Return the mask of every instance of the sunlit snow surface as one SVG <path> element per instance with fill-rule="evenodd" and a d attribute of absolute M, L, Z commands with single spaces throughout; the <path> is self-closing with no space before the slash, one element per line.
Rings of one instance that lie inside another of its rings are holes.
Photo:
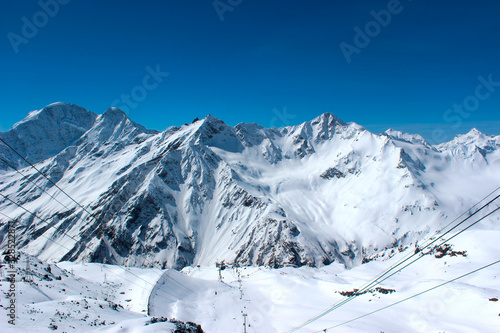
<path fill-rule="evenodd" d="M 52 223 L 52 228 L 6 199 L 0 200 L 0 212 L 17 221 L 17 250 L 33 255 L 29 261 L 33 284 L 22 280 L 16 282 L 17 321 L 13 328 L 7 323 L 6 268 L 2 266 L 0 332 L 13 332 L 60 331 L 149 332 L 175 329 L 171 322 L 152 322 L 153 316 L 199 323 L 206 332 L 243 332 L 246 313 L 247 332 L 287 332 L 347 297 L 340 294 L 358 288 L 415 249 L 422 242 L 500 185 L 500 137 L 487 136 L 475 130 L 440 145 L 430 146 L 421 136 L 390 130 L 377 136 L 354 123 L 347 124 L 327 113 L 301 125 L 268 129 L 252 124 L 227 125 L 212 116 L 159 133 L 145 129 L 114 108 L 99 116 L 76 106 L 57 103 L 33 113 L 0 136 L 11 143 L 92 214 L 93 218 L 4 146 L 0 146 L 0 156 L 20 168 L 26 178 L 0 163 L 0 193 Z M 500 320 L 499 266 L 494 266 L 419 297 L 330 331 L 344 332 L 499 332 Z M 367 293 L 305 327 L 300 332 L 318 332 L 410 296 L 500 259 L 499 212 L 450 241 L 455 251 L 466 251 L 467 256 L 437 258 L 430 254 L 380 285 L 395 293 Z M 219 281 L 215 261 L 223 261 L 249 267 L 223 270 L 223 281 Z M 29 278 L 25 254 L 17 264 L 18 278 Z M 0 224 L 1 248 L 7 247 L 7 223 Z M 152 265 L 183 268 L 182 272 L 153 268 L 133 268 L 124 266 L 148 267 Z M 91 264 L 86 261 L 116 262 L 125 266 Z"/>
<path fill-rule="evenodd" d="M 117 109 L 110 109 L 100 116 L 75 106 L 57 103 L 31 115 L 0 137 L 24 147 L 48 146 L 47 141 L 36 141 L 54 126 L 69 132 L 78 140 L 57 143 L 60 152 L 46 151 L 36 166 L 88 211 L 83 210 L 29 166 L 20 169 L 26 178 L 0 162 L 0 192 L 51 223 L 51 228 L 8 200 L 0 198 L 0 211 L 18 222 L 18 239 L 24 251 L 44 260 L 94 261 L 144 267 L 152 264 L 180 269 L 185 266 L 209 266 L 220 260 L 246 266 L 320 266 L 336 261 L 353 268 L 364 260 L 387 255 L 401 245 L 406 246 L 437 230 L 500 185 L 500 137 L 487 136 L 475 130 L 438 146 L 430 146 L 421 136 L 390 130 L 379 135 L 371 133 L 355 123 L 347 123 L 327 113 L 300 125 L 281 128 L 264 128 L 255 124 L 242 124 L 232 127 L 211 116 L 161 133 L 145 129 Z M 24 165 L 6 146 L 0 144 L 0 157 Z M 85 247 L 78 245 L 78 239 L 85 243 Z"/>
<path fill-rule="evenodd" d="M 207 332 L 243 332 L 243 313 L 247 314 L 247 332 L 286 332 L 347 297 L 338 293 L 360 287 L 390 266 L 413 251 L 409 250 L 397 254 L 389 260 L 372 261 L 349 270 L 337 263 L 320 268 L 309 267 L 272 269 L 260 267 L 228 268 L 222 271 L 223 282 L 219 281 L 217 267 L 187 267 L 183 271 L 129 268 L 98 264 L 77 264 L 66 262 L 51 265 L 50 274 L 47 270 L 48 265 L 30 257 L 30 263 L 34 284 L 18 282 L 16 327 L 8 325 L 3 311 L 0 320 L 2 332 L 47 332 L 52 322 L 58 326 L 58 331 L 138 332 L 171 331 L 176 327 L 169 323 L 151 323 L 151 316 L 172 318 L 198 323 Z M 328 331 L 337 332 L 498 332 L 500 328 L 500 303 L 489 299 L 500 298 L 500 272 L 498 264 L 428 293 L 372 315 Z M 453 250 L 466 251 L 466 257 L 460 256 L 437 258 L 429 254 L 379 286 L 396 291 L 389 294 L 376 292 L 364 294 L 307 326 L 298 332 L 320 331 L 390 304 L 478 268 L 500 258 L 500 219 L 491 217 L 453 239 Z M 22 276 L 26 276 L 26 256 L 23 255 L 17 266 Z M 6 306 L 6 299 L 2 293 L 2 306 Z M 52 281 L 42 279 L 46 273 Z M 7 290 L 2 282 L 2 292 Z M 146 316 L 149 307 L 150 317 Z"/>

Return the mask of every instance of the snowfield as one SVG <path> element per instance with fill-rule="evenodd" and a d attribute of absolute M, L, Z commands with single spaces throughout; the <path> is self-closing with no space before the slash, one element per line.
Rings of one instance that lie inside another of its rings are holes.
<path fill-rule="evenodd" d="M 234 128 L 211 116 L 160 132 L 149 130 L 134 122 L 118 109 L 112 107 L 100 116 L 77 106 L 63 103 L 54 103 L 30 115 L 7 132 L 0 133 L 0 209 L 7 217 L 18 222 L 17 233 L 21 250 L 45 261 L 101 262 L 128 266 L 182 269 L 187 266 L 209 266 L 221 261 L 241 266 L 301 267 L 306 265 L 318 267 L 336 262 L 353 267 L 401 246 L 406 246 L 437 230 L 500 184 L 500 137 L 489 136 L 473 130 L 439 146 L 431 146 L 420 136 L 389 130 L 379 135 L 371 133 L 355 123 L 346 123 L 328 112 L 302 125 L 268 129 L 255 124 L 238 124 Z M 53 133 L 66 133 L 66 139 L 57 141 L 57 136 L 44 137 L 54 127 L 58 127 Z"/>
<path fill-rule="evenodd" d="M 375 260 L 349 270 L 337 262 L 320 268 L 309 267 L 272 269 L 263 267 L 226 268 L 222 273 L 222 282 L 216 267 L 185 267 L 183 271 L 130 268 L 123 269 L 113 265 L 62 263 L 48 265 L 30 257 L 32 284 L 22 281 L 18 282 L 17 319 L 14 327 L 7 324 L 4 312 L 0 318 L 4 332 L 49 332 L 54 324 L 62 332 L 148 332 L 173 331 L 176 325 L 166 322 L 150 323 L 153 317 L 175 318 L 181 321 L 199 323 L 205 332 L 244 332 L 242 313 L 246 313 L 247 332 L 286 332 L 315 316 L 334 304 L 348 298 L 340 293 L 357 289 L 414 250 L 409 248 L 387 260 Z M 500 328 L 500 303 L 493 300 L 500 299 L 499 265 L 491 267 L 379 312 L 328 331 L 333 332 L 498 332 Z M 297 332 L 322 332 L 324 328 L 331 327 L 386 306 L 435 286 L 499 259 L 500 220 L 496 217 L 477 225 L 474 229 L 459 235 L 452 241 L 454 251 L 466 251 L 465 255 L 436 257 L 429 254 L 377 286 L 382 288 L 362 295 Z M 24 254 L 17 265 L 21 277 L 26 276 L 26 257 Z M 2 293 L 2 307 L 8 305 Z M 50 280 L 42 278 L 47 273 Z"/>
<path fill-rule="evenodd" d="M 114 107 L 99 115 L 74 105 L 58 102 L 33 112 L 7 132 L 0 132 L 0 245 L 2 250 L 0 332 L 56 331 L 67 332 L 154 332 L 158 331 L 209 332 L 373 332 L 500 332 L 500 265 L 479 269 L 500 259 L 500 212 L 500 136 L 489 136 L 474 129 L 440 145 L 430 145 L 421 136 L 392 130 L 377 135 L 354 123 L 346 123 L 328 112 L 300 125 L 268 129 L 255 124 L 228 125 L 212 116 L 160 132 L 145 128 Z M 362 287 L 400 260 L 414 255 L 419 260 L 365 291 Z M 12 298 L 16 303 L 16 325 L 9 325 L 8 312 Z M 20 255 L 16 263 L 9 263 L 12 244 Z M 447 232 L 457 236 L 441 244 L 437 236 Z M 11 272 L 15 271 L 15 297 L 9 292 Z M 431 291 L 426 290 L 466 275 Z M 476 213 L 482 203 L 494 201 Z M 454 229 L 455 224 L 470 216 L 464 223 Z"/>

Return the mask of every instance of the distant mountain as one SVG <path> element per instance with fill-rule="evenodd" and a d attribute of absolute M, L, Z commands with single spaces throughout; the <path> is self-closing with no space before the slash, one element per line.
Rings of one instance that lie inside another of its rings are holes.
<path fill-rule="evenodd" d="M 131 120 L 120 109 L 112 108 L 100 116 L 75 105 L 56 103 L 31 113 L 8 132 L 0 133 L 1 138 L 9 143 L 90 212 L 92 217 L 0 143 L 0 157 L 19 167 L 29 180 L 0 162 L 0 192 L 47 220 L 55 230 L 5 199 L 0 198 L 0 211 L 18 222 L 19 248 L 44 260 L 93 261 L 138 266 L 151 266 L 152 261 L 159 266 L 179 268 L 190 265 L 211 265 L 220 260 L 239 265 L 298 266 L 322 266 L 337 260 L 349 267 L 377 258 L 387 258 L 437 229 L 500 184 L 500 137 L 487 136 L 476 130 L 434 147 L 420 136 L 391 130 L 376 136 L 355 123 L 346 123 L 328 112 L 300 125 L 281 128 L 265 128 L 255 124 L 239 124 L 233 127 L 212 116 L 161 132 L 149 130 Z M 0 227 L 1 246 L 6 244 L 6 224 Z M 50 196 L 38 188 L 46 188 Z M 74 240 L 82 240 L 86 247 Z"/>
<path fill-rule="evenodd" d="M 15 124 L 8 132 L 0 133 L 0 138 L 9 143 L 15 149 L 31 162 L 36 163 L 42 161 L 55 155 L 71 144 L 80 137 L 93 126 L 97 115 L 81 107 L 75 105 L 58 102 L 51 104 L 40 110 L 30 112 L 25 119 Z M 24 162 L 6 146 L 2 144 L 0 147 L 0 157 L 5 158 L 17 166 L 27 166 Z M 6 167 L 0 159 L 0 167 L 4 168 Z"/>

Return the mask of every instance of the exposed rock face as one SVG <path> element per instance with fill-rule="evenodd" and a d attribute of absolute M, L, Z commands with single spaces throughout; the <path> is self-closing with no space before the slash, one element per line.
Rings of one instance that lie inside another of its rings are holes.
<path fill-rule="evenodd" d="M 375 257 L 382 257 L 423 237 L 480 197 L 483 192 L 468 192 L 469 185 L 478 183 L 466 177 L 473 170 L 489 176 L 483 187 L 500 182 L 499 163 L 499 137 L 489 137 L 475 130 L 446 144 L 432 146 L 419 136 L 393 131 L 376 135 L 353 123 L 348 124 L 328 113 L 297 126 L 267 129 L 255 124 L 242 124 L 232 127 L 212 116 L 161 132 L 145 129 L 114 107 L 100 116 L 74 105 L 56 103 L 33 113 L 0 136 L 40 169 L 49 178 L 85 208 L 84 210 L 0 143 L 0 157 L 19 169 L 25 178 L 5 164 L 0 164 L 0 192 L 47 221 L 50 226 L 5 199 L 0 197 L 0 211 L 17 221 L 18 248 L 47 260 L 94 261 L 139 266 L 183 267 L 189 265 L 212 265 L 217 261 L 241 265 L 265 265 L 274 267 L 311 265 L 318 266 L 338 261 L 349 267 Z M 0 225 L 1 246 L 6 244 L 7 225 Z"/>

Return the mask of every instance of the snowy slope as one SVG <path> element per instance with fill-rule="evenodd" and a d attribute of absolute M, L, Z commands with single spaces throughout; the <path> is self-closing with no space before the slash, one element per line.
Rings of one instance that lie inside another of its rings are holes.
<path fill-rule="evenodd" d="M 273 269 L 268 267 L 229 267 L 222 271 L 222 281 L 218 281 L 218 271 L 214 266 L 186 267 L 182 271 L 132 268 L 98 264 L 77 264 L 70 262 L 47 264 L 29 256 L 31 274 L 27 274 L 26 256 L 22 255 L 17 265 L 17 318 L 15 326 L 7 326 L 5 313 L 0 318 L 1 332 L 51 332 L 54 324 L 60 332 L 139 332 L 172 331 L 177 327 L 168 321 L 162 322 L 155 320 L 161 317 L 200 324 L 204 332 L 227 333 L 242 333 L 246 314 L 246 332 L 286 332 L 348 297 L 344 294 L 360 287 L 399 260 L 413 253 L 411 247 L 387 260 L 375 260 L 348 270 L 340 262 L 319 268 L 311 267 Z M 500 330 L 500 289 L 498 269 L 496 265 L 384 310 L 327 331 L 330 332 L 496 332 Z M 459 255 L 432 253 L 380 284 L 380 289 L 361 295 L 345 305 L 302 328 L 297 332 L 318 332 L 389 305 L 441 284 L 499 259 L 500 218 L 498 214 L 485 220 L 453 239 L 450 244 Z M 5 267 L 2 267 L 1 306 L 6 307 Z"/>
<path fill-rule="evenodd" d="M 27 159 L 33 163 L 37 163 L 55 155 L 71 144 L 83 134 L 92 127 L 97 115 L 80 107 L 75 105 L 58 102 L 49 105 L 42 109 L 30 112 L 27 117 L 13 126 L 8 132 L 0 133 L 0 138 L 7 142 Z M 6 159 L 15 166 L 27 166 L 20 157 L 15 154 L 8 148 L 2 144 L 0 147 L 0 157 Z M 0 170 L 9 168 L 0 159 Z"/>
<path fill-rule="evenodd" d="M 147 311 L 149 295 L 158 279 L 166 272 L 153 269 L 125 268 L 99 264 L 78 265 L 68 262 L 53 264 L 44 263 L 33 257 L 22 253 L 16 265 L 16 315 L 15 326 L 6 322 L 8 318 L 3 310 L 9 305 L 9 298 L 6 298 L 8 286 L 7 279 L 9 270 L 7 264 L 1 267 L 1 296 L 0 306 L 1 312 L 0 327 L 2 332 L 48 332 L 52 331 L 79 332 L 103 331 L 110 332 L 123 332 L 125 328 L 130 332 L 153 332 L 157 331 L 172 332 L 185 324 L 172 322 L 175 318 L 170 316 L 168 321 L 152 322 L 153 316 L 147 316 Z"/>
<path fill-rule="evenodd" d="M 391 130 L 376 136 L 355 123 L 347 123 L 328 113 L 297 126 L 267 129 L 255 124 L 242 124 L 232 127 L 211 116 L 180 127 L 172 127 L 161 133 L 147 129 L 131 120 L 120 110 L 113 108 L 98 116 L 71 105 L 58 103 L 31 114 L 21 123 L 35 139 L 12 139 L 21 124 L 2 134 L 2 138 L 16 147 L 29 145 L 36 154 L 20 149 L 20 153 L 33 161 L 42 172 L 86 209 L 85 211 L 29 166 L 19 170 L 25 177 L 8 167 L 0 169 L 0 192 L 47 221 L 41 221 L 6 199 L 0 198 L 0 212 L 17 221 L 19 248 L 43 260 L 111 263 L 141 267 L 182 267 L 196 265 L 212 265 L 221 260 L 241 266 L 262 265 L 274 267 L 293 266 L 321 266 L 336 262 L 350 268 L 379 257 L 388 258 L 434 231 L 500 184 L 500 166 L 499 139 L 475 131 L 438 146 L 431 146 L 420 137 Z M 55 108 L 77 123 L 88 125 L 52 149 L 43 138 L 45 134 L 29 128 L 45 128 L 63 118 L 46 111 Z M 1 245 L 6 246 L 6 227 L 5 223 L 0 228 Z"/>

